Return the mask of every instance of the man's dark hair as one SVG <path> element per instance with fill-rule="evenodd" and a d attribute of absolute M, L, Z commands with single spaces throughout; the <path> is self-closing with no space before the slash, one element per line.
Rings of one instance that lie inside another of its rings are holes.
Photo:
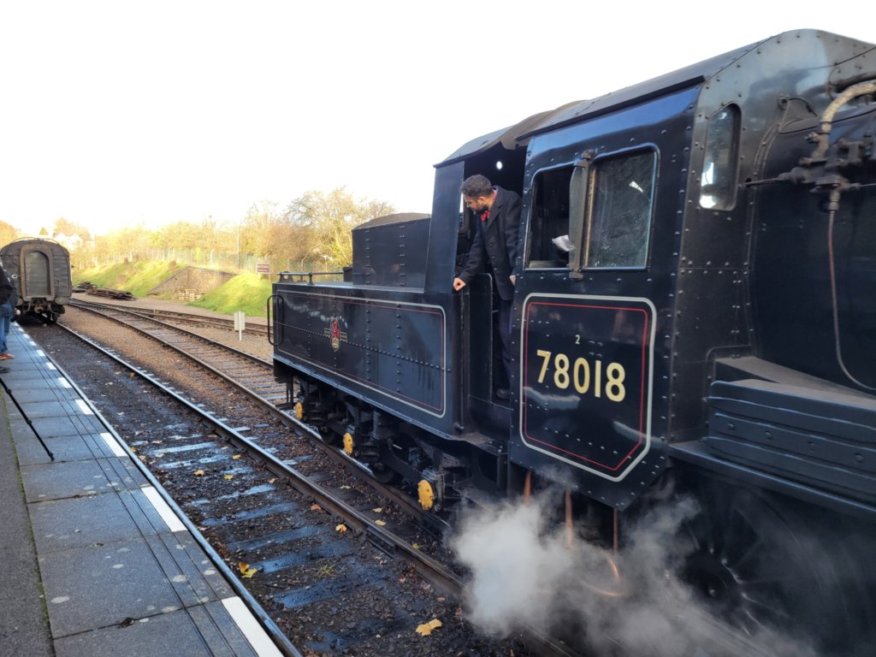
<path fill-rule="evenodd" d="M 489 179 L 480 174 L 475 174 L 466 179 L 461 186 L 461 192 L 464 196 L 474 198 L 492 195 L 493 188 Z"/>

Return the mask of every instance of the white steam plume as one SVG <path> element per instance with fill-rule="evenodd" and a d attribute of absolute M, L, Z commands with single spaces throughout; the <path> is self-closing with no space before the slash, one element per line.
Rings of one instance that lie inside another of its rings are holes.
<path fill-rule="evenodd" d="M 546 527 L 543 519 L 549 516 L 545 509 L 549 493 L 527 504 L 509 505 L 469 513 L 451 543 L 457 557 L 471 572 L 466 599 L 469 619 L 485 633 L 502 637 L 518 630 L 533 629 L 571 639 L 587 636 L 586 643 L 598 652 L 620 645 L 626 657 L 719 657 L 738 649 L 739 632 L 700 603 L 692 590 L 675 574 L 681 559 L 678 527 L 697 512 L 696 504 L 690 499 L 666 506 L 643 517 L 626 537 L 625 546 L 617 555 L 578 539 L 567 549 L 563 527 Z M 757 636 L 744 639 L 758 648 L 751 657 L 815 657 L 812 649 L 764 628 Z M 620 576 L 613 572 L 616 563 Z"/>

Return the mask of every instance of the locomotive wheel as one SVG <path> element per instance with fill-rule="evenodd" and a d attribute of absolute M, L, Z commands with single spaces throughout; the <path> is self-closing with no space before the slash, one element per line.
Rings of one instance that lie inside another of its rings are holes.
<path fill-rule="evenodd" d="M 861 547 L 865 542 L 837 518 L 818 518 L 811 508 L 805 509 L 801 503 L 790 503 L 763 492 L 709 482 L 696 491 L 702 511 L 684 526 L 682 539 L 689 543 L 682 577 L 698 590 L 716 616 L 752 639 L 778 634 L 814 647 L 817 655 L 858 656 L 861 646 L 872 645 L 876 623 L 873 595 L 874 577 L 867 572 L 867 555 Z"/>

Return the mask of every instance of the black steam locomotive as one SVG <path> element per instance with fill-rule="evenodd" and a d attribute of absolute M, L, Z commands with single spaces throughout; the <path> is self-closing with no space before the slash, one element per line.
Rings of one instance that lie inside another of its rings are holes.
<path fill-rule="evenodd" d="M 397 215 L 376 219 L 353 230 L 354 260 L 347 282 L 327 282 L 314 275 L 282 273 L 271 298 L 276 376 L 288 382 L 299 416 L 324 428 L 379 477 L 398 477 L 416 487 L 424 508 L 520 491 L 529 480 L 559 482 L 613 534 L 643 507 L 671 503 L 682 491 L 696 496 L 704 512 L 691 526 L 687 572 L 704 593 L 739 622 L 793 627 L 814 637 L 821 655 L 876 655 L 876 580 L 867 561 L 876 544 L 876 46 L 820 31 L 803 30 L 779 35 L 600 98 L 569 104 L 469 142 L 437 166 L 432 216 Z M 520 268 L 513 309 L 515 364 L 510 403 L 493 396 L 501 370 L 491 318 L 494 308 L 492 281 L 484 274 L 459 295 L 450 286 L 472 234 L 473 216 L 461 210 L 460 183 L 475 172 L 522 196 Z"/>

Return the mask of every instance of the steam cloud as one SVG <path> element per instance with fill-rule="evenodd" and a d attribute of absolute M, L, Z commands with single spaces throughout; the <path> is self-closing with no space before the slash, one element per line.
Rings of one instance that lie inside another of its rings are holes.
<path fill-rule="evenodd" d="M 600 655 L 619 647 L 622 654 L 632 657 L 717 657 L 738 652 L 730 649 L 740 632 L 699 603 L 694 591 L 675 574 L 682 558 L 678 540 L 680 524 L 697 513 L 696 503 L 689 499 L 646 515 L 626 537 L 625 546 L 617 556 L 577 538 L 569 550 L 562 527 L 547 528 L 545 522 L 548 493 L 526 505 L 509 505 L 470 513 L 462 522 L 460 531 L 450 541 L 459 561 L 472 571 L 467 591 L 468 618 L 487 635 L 504 636 L 519 630 L 537 630 L 543 634 L 579 640 L 586 635 L 588 644 Z M 757 646 L 757 652 L 747 653 L 761 657 L 816 657 L 812 648 L 763 628 L 749 643 Z M 611 564 L 617 562 L 621 576 L 613 577 Z"/>

